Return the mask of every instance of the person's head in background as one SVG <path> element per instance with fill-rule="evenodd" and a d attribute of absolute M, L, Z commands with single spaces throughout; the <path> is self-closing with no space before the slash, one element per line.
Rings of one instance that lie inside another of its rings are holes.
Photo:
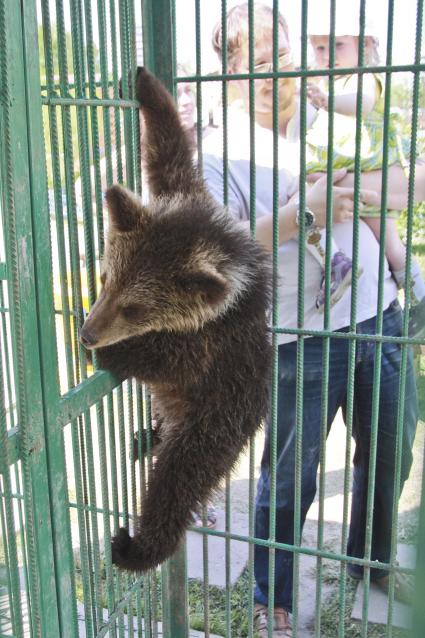
<path fill-rule="evenodd" d="M 241 73 L 249 73 L 249 6 L 247 2 L 233 7 L 227 14 L 227 52 L 228 72 L 232 74 Z M 254 73 L 268 73 L 273 71 L 273 10 L 265 4 L 255 3 L 253 10 L 254 27 L 253 31 L 254 55 Z M 255 79 L 255 116 L 258 123 L 268 128 L 272 128 L 273 108 L 273 79 Z M 279 80 L 279 120 L 281 131 L 284 132 L 287 123 L 294 113 L 296 108 L 295 95 L 295 79 L 286 77 Z M 287 24 L 282 15 L 278 13 L 278 25 L 279 71 L 290 71 L 294 70 L 291 53 Z M 221 21 L 214 28 L 212 35 L 212 44 L 215 51 L 222 61 L 223 54 L 222 26 Z M 249 80 L 234 80 L 244 102 L 247 111 L 249 107 Z"/>
<path fill-rule="evenodd" d="M 360 30 L 360 5 L 358 1 L 337 0 L 335 14 L 335 43 L 334 66 L 338 68 L 346 68 L 357 67 L 359 60 Z M 308 23 L 308 32 L 309 40 L 314 56 L 314 67 L 319 68 L 329 68 L 330 62 L 330 0 L 317 0 L 309 4 Z M 379 43 L 376 33 L 376 28 L 367 15 L 364 27 L 364 64 L 369 65 L 379 64 L 379 59 L 378 47 Z"/>
<path fill-rule="evenodd" d="M 181 122 L 194 148 L 195 148 L 197 135 L 196 124 L 196 105 L 195 96 L 192 83 L 183 81 L 177 83 L 176 94 L 177 107 Z M 177 76 L 182 77 L 191 75 L 189 67 L 180 63 L 177 66 Z"/>
<path fill-rule="evenodd" d="M 179 115 L 183 126 L 186 130 L 191 130 L 195 128 L 195 120 L 196 110 L 195 97 L 192 83 L 188 82 L 178 82 L 176 91 L 177 97 L 177 103 Z M 177 75 L 180 77 L 189 76 L 190 74 L 188 67 L 179 63 L 177 66 Z"/>

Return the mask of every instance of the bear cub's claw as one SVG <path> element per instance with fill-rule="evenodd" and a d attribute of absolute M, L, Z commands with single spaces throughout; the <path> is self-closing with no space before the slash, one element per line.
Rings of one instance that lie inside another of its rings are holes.
<path fill-rule="evenodd" d="M 133 73 L 130 71 L 127 78 L 128 86 L 128 92 L 130 97 L 132 96 L 133 82 L 134 81 L 135 92 L 135 96 L 141 105 L 143 102 L 143 86 L 148 79 L 152 77 L 150 73 L 142 66 L 137 66 L 135 77 L 133 81 Z M 123 78 L 120 78 L 119 83 L 119 96 L 122 100 L 124 97 L 123 82 Z"/>
<path fill-rule="evenodd" d="M 136 75 L 134 81 L 135 93 L 135 97 L 141 106 L 158 109 L 161 105 L 161 99 L 164 100 L 164 94 L 161 84 L 145 67 L 139 66 L 136 71 Z M 131 71 L 128 75 L 128 88 L 129 96 L 132 96 L 133 79 Z M 120 78 L 119 85 L 119 96 L 122 100 L 124 96 L 123 87 L 123 80 Z M 168 94 L 165 94 L 166 101 L 169 98 Z M 160 88 L 158 89 L 158 84 Z"/>

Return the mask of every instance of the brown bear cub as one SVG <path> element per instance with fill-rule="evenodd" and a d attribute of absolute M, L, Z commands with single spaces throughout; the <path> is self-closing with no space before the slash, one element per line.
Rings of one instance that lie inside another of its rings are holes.
<path fill-rule="evenodd" d="M 150 385 L 162 423 L 161 442 L 156 450 L 156 460 L 132 538 L 126 529 L 120 529 L 112 544 L 112 560 L 119 567 L 133 571 L 144 571 L 157 566 L 174 553 L 191 522 L 193 511 L 210 497 L 223 478 L 234 466 L 241 451 L 266 415 L 268 409 L 271 360 L 271 347 L 267 316 L 271 295 L 271 273 L 269 255 L 214 202 L 194 166 L 189 142 L 181 125 L 175 104 L 163 85 L 146 70 L 139 69 L 136 82 L 136 93 L 146 125 L 145 158 L 152 198 L 149 206 L 143 205 L 139 197 L 117 184 L 106 192 L 110 223 L 99 296 L 81 330 L 81 341 L 88 348 L 96 348 L 98 364 L 121 378 L 133 377 Z"/>

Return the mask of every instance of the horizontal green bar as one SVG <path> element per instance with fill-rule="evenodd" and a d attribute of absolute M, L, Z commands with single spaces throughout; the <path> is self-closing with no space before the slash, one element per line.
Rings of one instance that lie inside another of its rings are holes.
<path fill-rule="evenodd" d="M 81 505 L 75 502 L 69 502 L 69 507 L 76 509 L 81 511 L 94 512 L 101 514 L 109 514 L 111 517 L 116 515 L 120 518 L 129 517 L 127 518 L 131 520 L 135 518 L 135 515 L 129 513 L 119 512 L 117 513 L 110 509 L 106 510 L 102 508 L 93 506 L 88 504 Z"/>
<path fill-rule="evenodd" d="M 76 317 L 78 317 L 78 313 L 75 311 L 71 310 L 66 312 L 66 313 L 62 310 L 56 309 L 55 307 L 54 312 L 57 315 L 62 315 L 67 317 L 71 316 Z"/>
<path fill-rule="evenodd" d="M 92 85 L 98 88 L 102 88 L 104 86 L 104 82 L 98 81 Z M 50 87 L 54 90 L 59 90 L 62 88 L 59 82 Z M 41 87 L 41 91 L 47 91 L 51 88 L 47 85 L 42 83 Z M 76 88 L 76 87 L 75 83 L 70 83 L 68 84 L 67 85 L 67 89 L 71 90 Z M 84 88 L 90 88 L 90 82 L 86 82 L 83 84 Z M 111 82 L 106 83 L 106 86 L 113 87 L 114 85 L 113 81 L 109 81 Z"/>
<path fill-rule="evenodd" d="M 0 280 L 5 280 L 8 278 L 7 271 L 7 264 L 4 262 L 0 262 Z"/>
<path fill-rule="evenodd" d="M 408 345 L 423 345 L 424 341 L 423 339 L 382 335 L 359 333 L 334 331 L 324 330 L 324 331 L 299 328 L 282 328 L 276 327 L 271 329 L 271 331 L 277 334 L 286 334 L 303 336 L 326 337 L 341 339 L 347 339 L 359 341 L 391 342 Z"/>
<path fill-rule="evenodd" d="M 42 96 L 41 100 L 43 105 L 52 106 L 71 106 L 84 107 L 88 106 L 95 107 L 108 107 L 131 108 L 139 108 L 139 103 L 135 100 L 109 99 L 96 98 L 50 97 Z"/>
<path fill-rule="evenodd" d="M 61 397 L 59 403 L 56 420 L 59 426 L 64 426 L 87 410 L 94 404 L 101 400 L 101 398 L 118 386 L 121 382 L 114 377 L 111 373 L 102 370 L 97 372 Z"/>
<path fill-rule="evenodd" d="M 10 496 L 11 496 L 12 499 L 21 500 L 23 501 L 24 499 L 24 495 L 20 493 L 12 492 Z M 3 498 L 6 496 L 5 492 L 1 490 L 0 491 L 0 497 Z"/>
<path fill-rule="evenodd" d="M 21 455 L 21 444 L 19 427 L 16 427 L 9 430 L 7 434 L 8 435 L 7 446 L 7 457 L 9 466 L 14 464 L 20 459 Z M 0 474 L 5 472 L 6 468 L 0 465 Z"/>
<path fill-rule="evenodd" d="M 398 565 L 395 567 L 387 563 L 363 559 L 350 556 L 317 549 L 310 548 L 267 540 L 261 539 L 255 537 L 214 530 L 204 527 L 197 527 L 191 526 L 190 531 L 202 534 L 207 533 L 207 535 L 244 542 L 250 544 L 289 551 L 298 554 L 302 554 L 355 564 L 367 567 L 386 570 L 386 571 L 414 575 L 416 570 L 409 568 L 405 568 Z"/>
<path fill-rule="evenodd" d="M 293 71 L 280 71 L 265 73 L 245 73 L 231 74 L 227 73 L 204 75 L 193 75 L 175 78 L 175 82 L 195 82 L 224 81 L 258 79 L 269 79 L 277 77 L 328 77 L 335 76 L 371 73 L 382 73 L 409 72 L 413 73 L 425 71 L 425 63 L 420 64 L 402 65 L 386 65 L 344 68 L 312 69 L 296 69 Z"/>

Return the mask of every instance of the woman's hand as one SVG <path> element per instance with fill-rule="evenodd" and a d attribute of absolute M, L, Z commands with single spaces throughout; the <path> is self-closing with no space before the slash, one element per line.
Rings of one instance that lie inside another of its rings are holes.
<path fill-rule="evenodd" d="M 332 178 L 333 218 L 333 223 L 342 223 L 348 221 L 353 218 L 354 200 L 354 188 L 338 186 L 338 182 L 344 178 L 347 173 L 346 169 L 334 170 Z M 316 219 L 316 225 L 323 228 L 326 224 L 327 182 L 327 174 L 318 177 L 316 182 L 309 188 L 306 194 L 306 204 L 314 212 Z M 362 189 L 360 192 L 360 199 L 359 210 L 361 211 L 365 204 L 375 206 L 379 206 L 380 199 L 377 192 L 372 190 Z"/>

